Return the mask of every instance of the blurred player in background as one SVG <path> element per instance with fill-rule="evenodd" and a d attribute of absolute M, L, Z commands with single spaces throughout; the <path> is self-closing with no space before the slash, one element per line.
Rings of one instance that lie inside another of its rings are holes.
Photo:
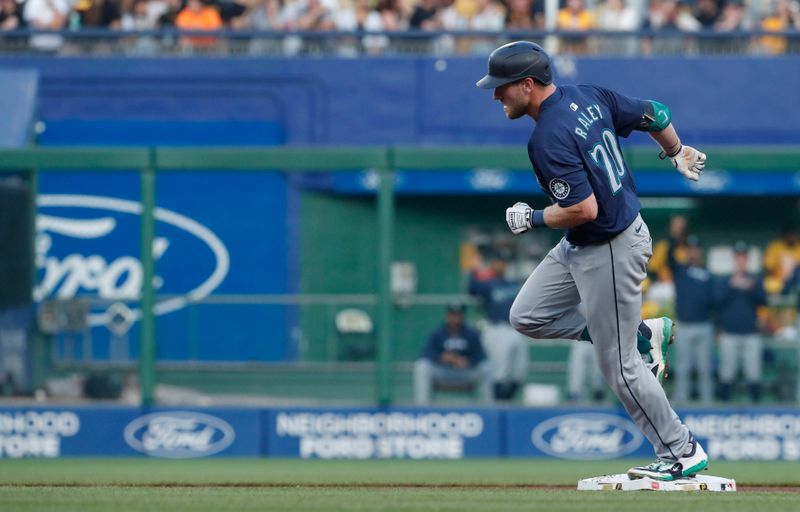
<path fill-rule="evenodd" d="M 668 260 L 673 277 L 675 289 L 676 319 L 680 322 L 681 329 L 676 335 L 677 363 L 673 372 L 675 385 L 673 399 L 683 403 L 689 399 L 691 383 L 691 371 L 696 370 L 700 400 L 705 403 L 709 403 L 713 400 L 712 361 L 712 352 L 714 336 L 712 317 L 714 306 L 714 283 L 710 271 L 706 268 L 699 238 L 695 235 L 689 235 L 683 238 L 684 262 L 679 262 L 677 254 L 682 239 L 670 237 Z"/>
<path fill-rule="evenodd" d="M 645 324 L 641 321 L 642 285 L 653 246 L 649 231 L 641 217 L 635 183 L 621 152 L 618 136 L 627 137 L 634 129 L 648 132 L 682 175 L 697 181 L 705 165 L 705 154 L 682 144 L 671 122 L 670 109 L 655 101 L 634 99 L 594 85 L 556 86 L 553 82 L 550 58 L 539 45 L 523 41 L 506 44 L 490 54 L 487 75 L 476 84 L 481 88 L 494 89 L 494 98 L 502 103 L 507 118 L 516 119 L 528 115 L 537 122 L 529 141 L 528 152 L 538 183 L 555 204 L 538 211 L 521 202 L 507 209 L 506 220 L 513 234 L 544 228 L 566 229 L 566 235 L 529 276 L 511 308 L 510 320 L 515 329 L 535 339 L 592 340 L 606 381 L 655 449 L 658 459 L 650 465 L 631 468 L 627 474 L 632 478 L 649 477 L 660 480 L 671 480 L 696 474 L 708 466 L 705 452 L 673 410 L 659 381 L 665 366 L 666 346 L 672 336 L 672 321 L 664 317 Z M 641 337 L 650 338 L 655 376 L 643 361 L 636 346 Z"/>
<path fill-rule="evenodd" d="M 686 239 L 688 235 L 688 220 L 686 216 L 682 215 L 672 215 L 669 221 L 668 234 L 667 238 L 660 240 L 653 245 L 653 254 L 648 263 L 648 272 L 654 275 L 658 281 L 667 282 L 671 282 L 673 278 L 669 263 L 670 250 L 672 249 L 672 255 L 678 263 L 682 264 L 686 263 Z"/>
<path fill-rule="evenodd" d="M 489 269 L 491 273 L 489 277 L 481 280 L 475 271 L 470 276 L 469 293 L 481 299 L 487 323 L 483 331 L 483 344 L 492 366 L 494 398 L 498 400 L 511 400 L 527 378 L 528 364 L 528 347 L 525 338 L 509 324 L 509 315 L 511 306 L 520 288 L 520 283 L 506 278 L 506 274 L 510 253 L 497 250 L 489 255 Z"/>
<path fill-rule="evenodd" d="M 605 397 L 605 386 L 602 375 L 599 370 L 596 353 L 591 343 L 576 339 L 570 346 L 567 367 L 567 385 L 568 399 L 575 403 L 585 403 L 589 401 L 601 402 Z"/>
<path fill-rule="evenodd" d="M 796 268 L 800 262 L 800 240 L 796 224 L 787 224 L 783 229 L 780 237 L 770 242 L 765 249 L 763 261 L 765 276 L 765 290 L 770 293 L 780 293 L 794 273 Z"/>
<path fill-rule="evenodd" d="M 723 400 L 729 400 L 734 386 L 740 361 L 752 400 L 757 402 L 760 398 L 762 374 L 763 346 L 758 323 L 758 308 L 767 304 L 762 277 L 747 270 L 749 248 L 745 242 L 739 240 L 734 246 L 734 270 L 732 274 L 721 279 L 716 290 L 716 300 L 719 308 L 718 321 L 720 330 L 719 365 L 720 395 Z"/>
<path fill-rule="evenodd" d="M 446 386 L 477 386 L 483 402 L 492 402 L 492 391 L 491 368 L 482 345 L 479 333 L 465 324 L 465 306 L 461 304 L 452 304 L 447 307 L 446 320 L 444 324 L 431 333 L 421 356 L 414 364 L 414 383 L 416 404 L 425 405 L 430 403 L 434 383 Z"/>

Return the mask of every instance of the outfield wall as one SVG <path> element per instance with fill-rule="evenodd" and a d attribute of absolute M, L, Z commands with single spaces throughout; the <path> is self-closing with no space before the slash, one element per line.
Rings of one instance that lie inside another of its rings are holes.
<path fill-rule="evenodd" d="M 0 458 L 121 457 L 193 458 L 214 456 L 343 459 L 454 459 L 484 457 L 526 457 L 589 460 L 652 456 L 652 448 L 622 410 L 602 408 L 549 408 L 533 409 L 511 408 L 273 408 L 269 409 L 221 408 L 193 409 L 180 408 L 94 407 L 0 407 Z M 715 409 L 687 409 L 677 411 L 714 460 L 800 460 L 800 413 L 797 409 L 767 408 Z"/>
<path fill-rule="evenodd" d="M 489 91 L 477 89 L 474 82 L 486 72 L 486 57 L 273 58 L 176 58 L 20 57 L 0 57 L 0 68 L 36 69 L 40 75 L 39 116 L 49 126 L 43 137 L 64 144 L 184 145 L 209 144 L 407 144 L 411 143 L 488 144 L 525 144 L 531 127 L 530 121 L 508 122 Z M 764 57 L 727 56 L 680 58 L 559 57 L 555 62 L 558 83 L 594 82 L 631 95 L 658 99 L 671 107 L 685 143 L 782 144 L 800 142 L 800 110 L 792 108 L 800 85 L 800 56 Z"/>

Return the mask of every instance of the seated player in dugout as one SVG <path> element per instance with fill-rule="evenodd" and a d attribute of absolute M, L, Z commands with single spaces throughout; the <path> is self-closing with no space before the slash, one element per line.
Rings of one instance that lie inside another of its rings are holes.
<path fill-rule="evenodd" d="M 447 306 L 445 322 L 431 333 L 419 359 L 414 364 L 414 380 L 415 400 L 418 405 L 426 405 L 430 403 L 434 385 L 453 387 L 477 388 L 482 402 L 489 404 L 492 400 L 492 388 L 491 367 L 480 339 L 480 333 L 465 324 L 465 305 L 458 303 Z"/>
<path fill-rule="evenodd" d="M 535 43 L 516 41 L 494 50 L 488 58 L 488 74 L 476 83 L 478 87 L 494 90 L 493 97 L 502 104 L 505 115 L 511 120 L 529 116 L 536 122 L 528 144 L 528 154 L 539 186 L 553 204 L 538 210 L 521 201 L 506 209 L 506 223 L 515 236 L 534 229 L 566 229 L 565 235 L 530 275 L 511 307 L 510 324 L 531 338 L 586 340 L 593 342 L 602 376 L 655 450 L 657 459 L 648 465 L 628 469 L 629 478 L 649 478 L 668 481 L 692 476 L 708 466 L 708 456 L 672 408 L 661 385 L 659 375 L 663 375 L 667 347 L 673 336 L 673 322 L 668 318 L 641 321 L 642 285 L 652 251 L 652 240 L 646 224 L 642 218 L 635 183 L 618 141 L 636 129 L 649 133 L 678 172 L 690 180 L 698 180 L 705 165 L 706 155 L 682 143 L 671 121 L 671 111 L 659 101 L 636 99 L 596 85 L 555 85 L 550 56 Z M 637 349 L 642 337 L 651 343 L 650 355 L 655 365 L 655 375 Z"/>

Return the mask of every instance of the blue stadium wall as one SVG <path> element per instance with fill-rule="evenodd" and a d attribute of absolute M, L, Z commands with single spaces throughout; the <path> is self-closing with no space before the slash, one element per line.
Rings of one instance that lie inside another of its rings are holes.
<path fill-rule="evenodd" d="M 488 92 L 474 88 L 474 82 L 485 72 L 485 61 L 482 57 L 337 59 L 333 58 L 273 59 L 228 58 L 174 59 L 37 58 L 3 57 L 0 61 L 1 68 L 34 68 L 40 70 L 40 114 L 60 142 L 132 144 L 159 142 L 174 144 L 287 144 L 517 143 L 526 140 L 531 124 L 526 120 L 508 123 Z M 800 84 L 800 56 L 767 58 L 747 57 L 623 59 L 617 58 L 560 58 L 556 62 L 559 83 L 592 82 L 611 87 L 630 95 L 657 98 L 671 107 L 687 142 L 739 144 L 800 143 L 800 112 L 793 107 Z M 184 131 L 197 122 L 204 126 Z"/>
<path fill-rule="evenodd" d="M 334 58 L 272 59 L 229 58 L 221 59 L 20 58 L 2 57 L 0 69 L 33 69 L 39 74 L 38 117 L 46 128 L 37 138 L 41 145 L 212 145 L 237 146 L 299 144 L 356 145 L 419 144 L 512 144 L 516 151 L 523 147 L 532 126 L 529 120 L 507 121 L 490 93 L 473 87 L 486 68 L 483 57 L 338 59 Z M 293 293 L 300 290 L 299 257 L 300 243 L 299 194 L 308 185 L 276 175 L 198 173 L 186 176 L 162 175 L 158 185 L 159 222 L 158 291 L 160 295 Z M 671 107 L 685 142 L 701 144 L 800 144 L 800 109 L 793 108 L 800 85 L 800 57 L 764 58 L 721 57 L 678 59 L 561 58 L 556 62 L 559 83 L 592 81 L 632 95 L 659 99 Z M 55 266 L 84 273 L 69 286 L 64 278 L 42 291 L 54 295 L 103 291 L 108 298 L 136 285 L 130 261 L 138 255 L 138 184 L 135 173 L 85 174 L 43 175 L 40 185 L 41 212 L 51 218 L 90 221 L 72 224 L 72 230 L 52 221 L 47 255 Z M 280 307 L 183 306 L 180 301 L 164 304 L 158 322 L 160 359 L 279 361 L 297 357 L 290 331 L 297 321 L 296 312 Z M 101 341 L 110 337 L 99 314 L 94 339 Z M 94 357 L 108 357 L 108 343 L 95 343 Z M 445 193 L 454 182 L 436 182 L 437 193 Z M 634 133 L 632 143 L 647 143 L 647 137 Z M 129 333 L 136 357 L 136 326 Z"/>
<path fill-rule="evenodd" d="M 594 408 L 547 408 L 531 409 L 509 408 L 232 408 L 40 407 L 0 407 L 0 458 L 118 457 L 145 456 L 161 458 L 238 457 L 269 457 L 323 459 L 455 459 L 485 457 L 525 457 L 591 460 L 652 456 L 652 447 L 622 409 Z M 677 411 L 714 460 L 800 460 L 800 414 L 793 408 L 710 409 L 696 408 Z"/>

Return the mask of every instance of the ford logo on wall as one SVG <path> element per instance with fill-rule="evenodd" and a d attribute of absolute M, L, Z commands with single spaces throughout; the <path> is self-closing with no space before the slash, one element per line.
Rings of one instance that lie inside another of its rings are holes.
<path fill-rule="evenodd" d="M 192 412 L 164 412 L 149 414 L 135 419 L 124 429 L 124 437 L 127 444 L 134 449 L 151 456 L 166 458 L 193 458 L 207 456 L 221 452 L 232 444 L 235 438 L 235 432 L 227 422 L 214 416 Z"/>
<path fill-rule="evenodd" d="M 627 455 L 638 449 L 643 441 L 643 436 L 637 427 L 630 421 L 622 417 L 608 414 L 588 413 L 558 416 L 542 422 L 532 430 L 531 439 L 534 446 L 546 454 L 560 458 L 585 460 L 615 458 Z"/>
<path fill-rule="evenodd" d="M 138 233 L 142 211 L 142 203 L 113 197 L 85 195 L 40 194 L 37 199 L 39 210 L 37 217 L 36 261 L 40 278 L 33 295 L 38 302 L 50 297 L 69 299 L 88 293 L 110 302 L 135 299 L 140 293 L 144 276 L 137 241 L 131 244 L 131 233 Z M 157 206 L 153 212 L 159 235 L 153 239 L 152 256 L 160 265 L 175 268 L 176 263 L 191 258 L 193 265 L 180 264 L 181 272 L 156 276 L 153 283 L 156 290 L 171 297 L 160 299 L 153 309 L 159 316 L 181 309 L 191 302 L 202 300 L 219 287 L 229 273 L 230 257 L 227 248 L 213 231 L 196 220 L 174 211 Z M 94 311 L 87 317 L 90 326 L 107 325 L 111 313 Z M 138 319 L 141 312 L 133 310 L 132 317 Z"/>

